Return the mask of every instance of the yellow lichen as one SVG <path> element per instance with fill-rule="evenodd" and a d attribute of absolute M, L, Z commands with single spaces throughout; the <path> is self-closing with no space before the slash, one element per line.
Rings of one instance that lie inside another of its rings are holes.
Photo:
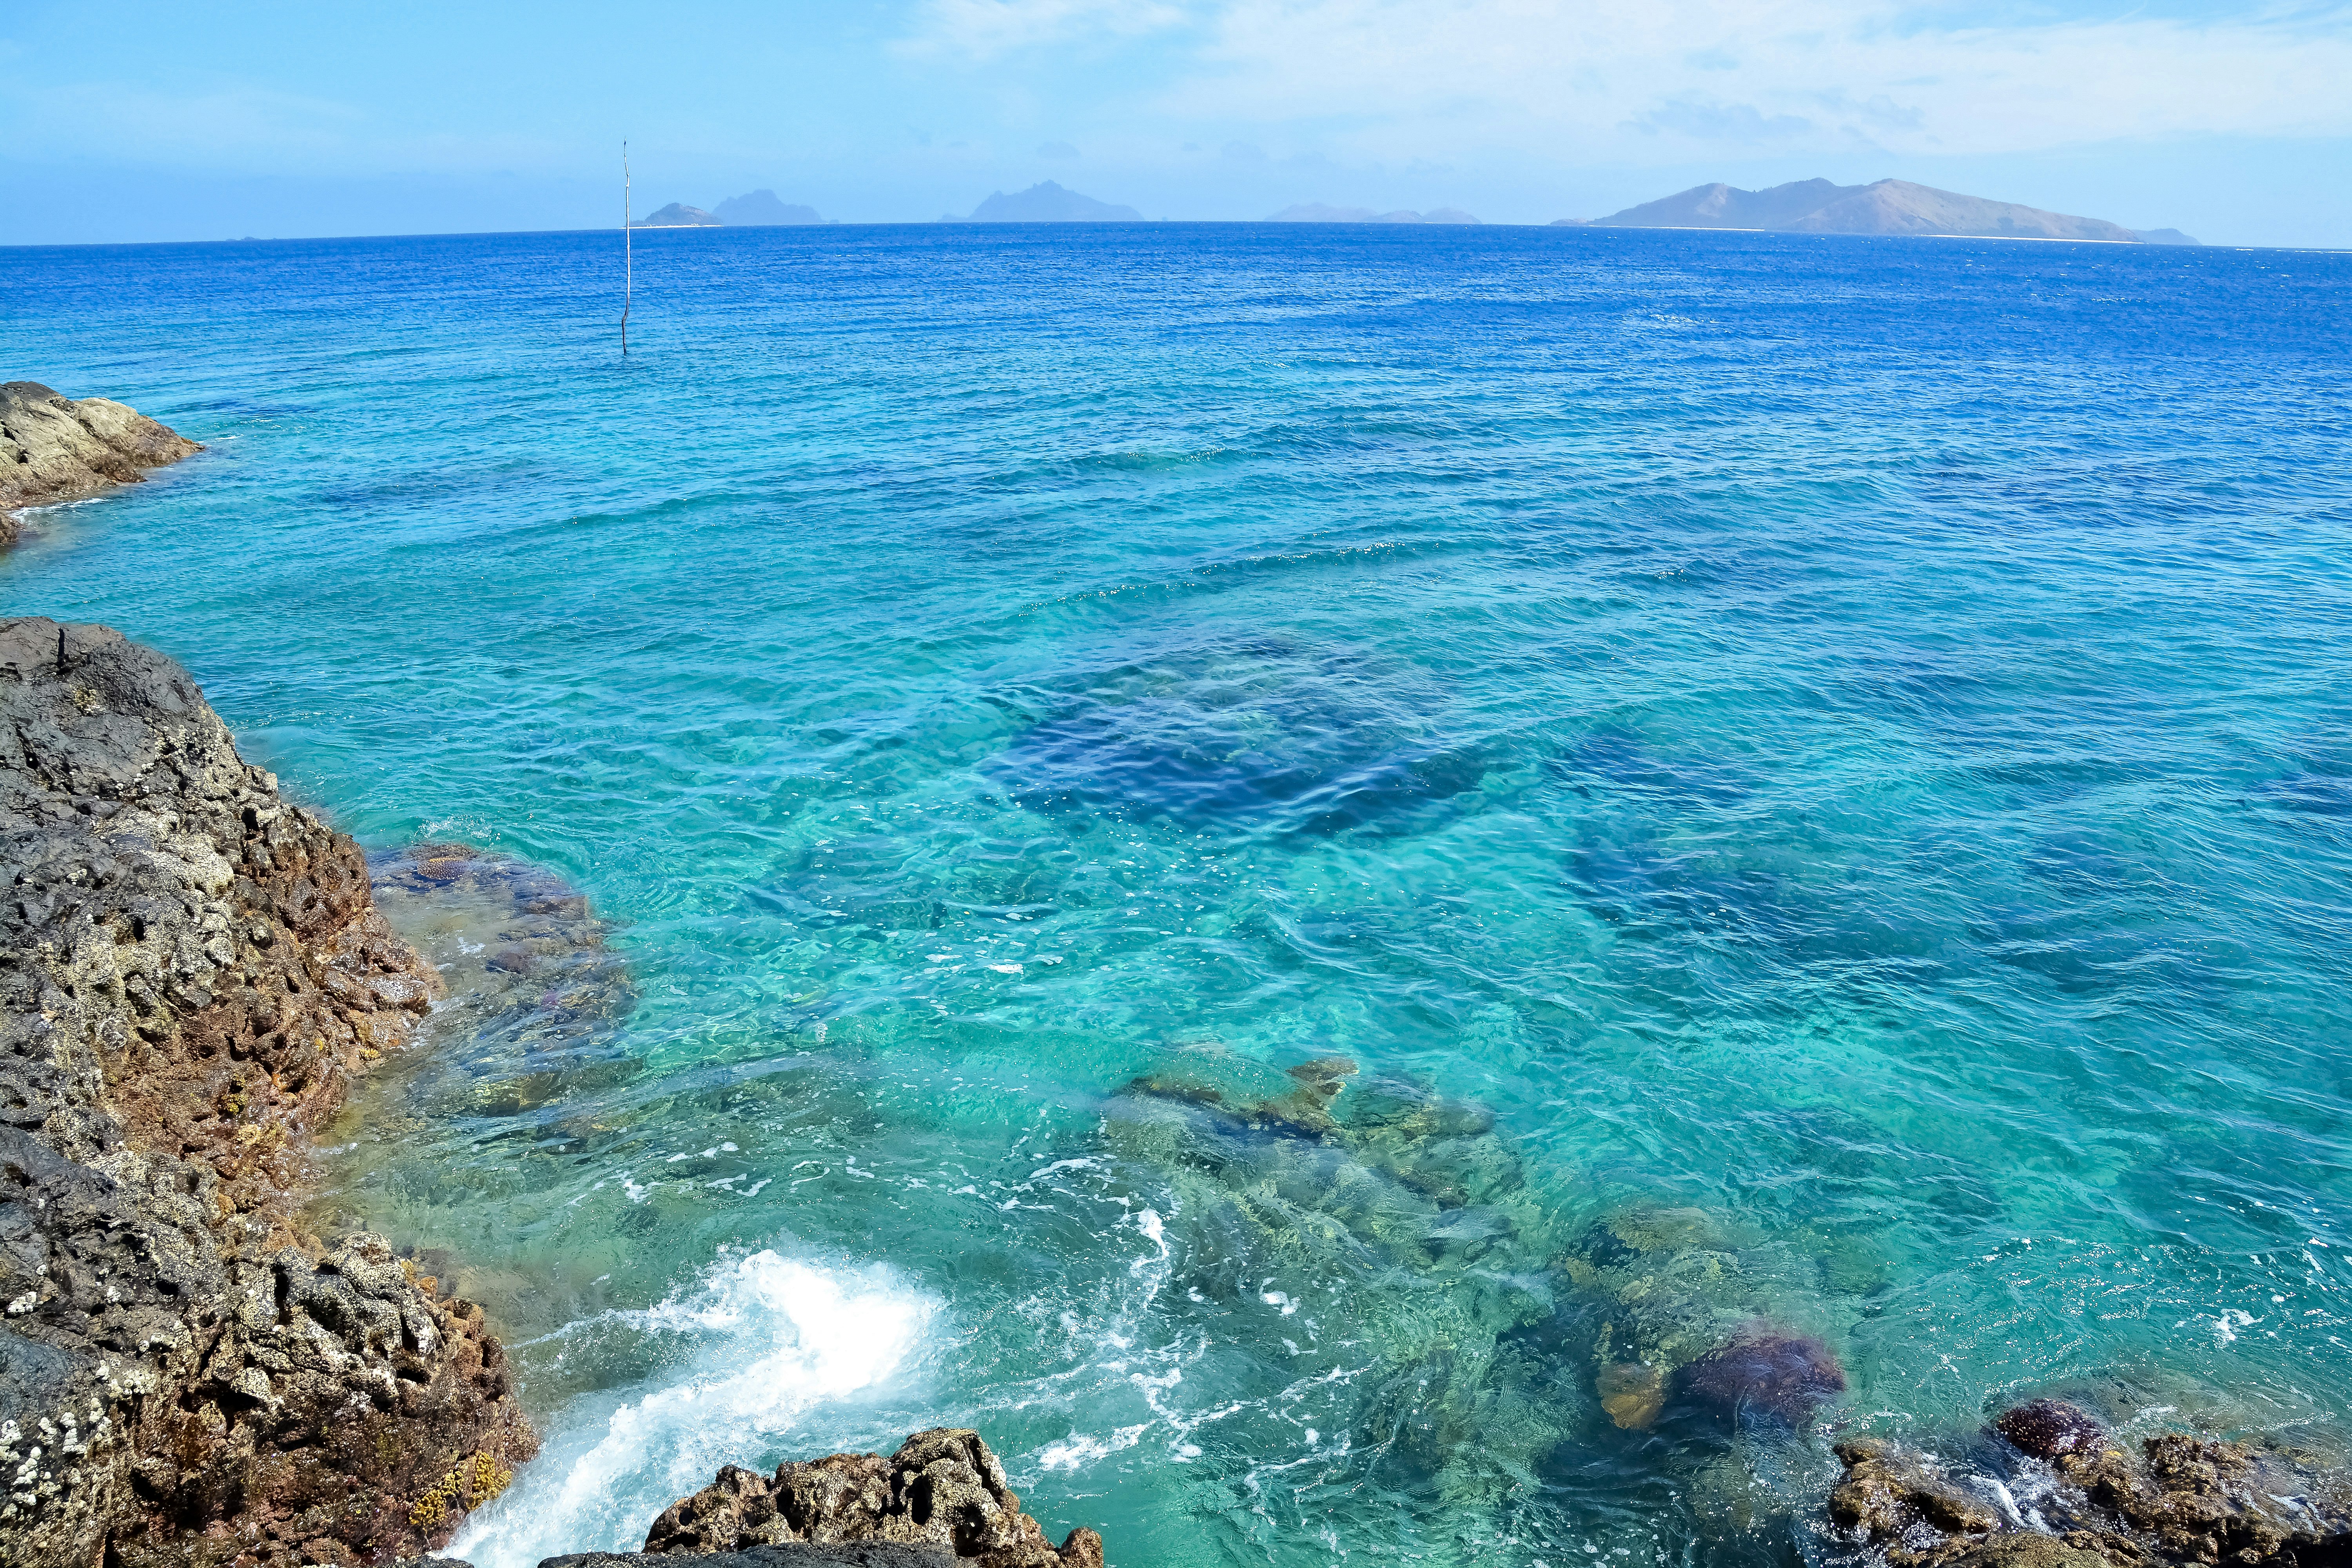
<path fill-rule="evenodd" d="M 499 1496 L 512 1481 L 513 1470 L 489 1450 L 480 1450 L 446 1473 L 414 1504 L 407 1516 L 414 1529 L 430 1531 L 448 1520 L 454 1505 L 470 1510 Z"/>
<path fill-rule="evenodd" d="M 503 1492 L 513 1479 L 513 1470 L 488 1450 L 476 1452 L 470 1463 L 470 1472 L 466 1479 L 466 1489 L 469 1507 L 478 1507 Z"/>
<path fill-rule="evenodd" d="M 409 1521 L 415 1529 L 429 1531 L 435 1529 L 447 1518 L 450 1502 L 457 1493 L 458 1478 L 454 1470 L 446 1474 L 439 1482 L 421 1496 L 409 1512 Z"/>

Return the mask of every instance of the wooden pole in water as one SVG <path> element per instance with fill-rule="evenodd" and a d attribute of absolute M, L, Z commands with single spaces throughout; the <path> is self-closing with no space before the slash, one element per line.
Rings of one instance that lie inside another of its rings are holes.
<path fill-rule="evenodd" d="M 625 238 L 625 303 L 621 324 L 621 350 L 625 356 L 627 352 L 626 331 L 630 305 L 633 295 L 633 232 L 632 203 L 626 143 L 625 139 L 623 145 L 625 182 L 624 231 Z"/>

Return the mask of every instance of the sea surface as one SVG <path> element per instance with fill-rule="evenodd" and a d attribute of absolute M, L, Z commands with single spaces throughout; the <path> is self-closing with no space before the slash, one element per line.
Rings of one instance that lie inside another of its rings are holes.
<path fill-rule="evenodd" d="M 932 1423 L 978 1426 L 1049 1531 L 1099 1527 L 1118 1565 L 1783 1563 L 1835 1551 L 1812 1525 L 1840 1434 L 1964 1432 L 2021 1393 L 2076 1389 L 2135 1431 L 2187 1424 L 2342 1451 L 2352 1380 L 2352 256 L 2058 244 L 1508 228 L 937 226 L 656 232 L 638 236 L 626 358 L 615 233 L 0 250 L 0 372 L 131 402 L 209 449 L 125 493 L 38 513 L 0 568 L 0 610 L 107 622 L 183 659 L 256 759 L 425 891 L 394 907 L 460 984 L 421 1048 L 373 1080 L 334 1134 L 321 1225 L 377 1226 L 491 1310 L 547 1447 L 455 1545 L 482 1568 L 623 1546 L 718 1467 L 879 1447 Z M 1752 1323 L 1827 1346 L 1848 1384 L 1811 1423 L 1678 1411 L 1625 1427 L 1598 1400 L 1604 1364 L 1672 1365 Z M 419 839 L 489 850 L 524 890 L 436 910 Z"/>

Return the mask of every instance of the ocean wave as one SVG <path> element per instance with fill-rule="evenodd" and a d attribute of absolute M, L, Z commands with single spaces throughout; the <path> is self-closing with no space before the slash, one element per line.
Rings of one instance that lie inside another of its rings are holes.
<path fill-rule="evenodd" d="M 773 1440 L 795 1429 L 813 1407 L 881 1391 L 904 1378 L 941 1308 L 886 1267 L 837 1268 L 764 1250 L 720 1260 L 692 1289 L 646 1309 L 599 1314 L 600 1324 L 686 1336 L 691 1348 L 684 1363 L 618 1395 L 576 1402 L 549 1435 L 545 1451 L 507 1496 L 472 1519 L 448 1551 L 484 1568 L 526 1568 L 561 1551 L 635 1550 L 663 1507 L 707 1484 L 721 1464 L 759 1462 Z"/>

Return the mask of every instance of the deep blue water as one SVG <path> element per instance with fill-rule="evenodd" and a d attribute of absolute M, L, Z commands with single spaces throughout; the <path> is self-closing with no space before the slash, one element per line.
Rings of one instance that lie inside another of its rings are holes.
<path fill-rule="evenodd" d="M 2018 1391 L 2089 1386 L 2120 1416 L 2339 1443 L 2347 1413 L 2352 1103 L 2352 258 L 2326 254 L 1642 232 L 1129 226 L 660 232 L 639 237 L 631 355 L 616 353 L 617 236 L 558 235 L 0 251 L 0 371 L 133 403 L 211 449 L 117 497 L 40 513 L 0 570 L 5 610 L 106 621 L 182 658 L 257 759 L 373 847 L 455 837 L 551 868 L 614 921 L 634 996 L 530 1062 L 450 1016 L 426 1059 L 374 1083 L 335 1166 L 337 1214 L 452 1257 L 513 1342 L 548 1452 L 457 1543 L 485 1568 L 637 1540 L 654 1512 L 717 1467 L 878 1445 L 935 1421 L 980 1426 L 1048 1529 L 1098 1524 L 1118 1563 L 1770 1562 L 1824 1550 L 1808 1528 L 1839 1432 L 1964 1427 Z M 1752 1319 L 1823 1339 L 1850 1384 L 1811 1427 L 1618 1426 L 1595 1391 L 1612 1357 L 1676 1365 Z M 1356 1063 L 1328 1137 L 1213 1112 L 1298 1092 L 1284 1069 L 1333 1055 Z"/>

